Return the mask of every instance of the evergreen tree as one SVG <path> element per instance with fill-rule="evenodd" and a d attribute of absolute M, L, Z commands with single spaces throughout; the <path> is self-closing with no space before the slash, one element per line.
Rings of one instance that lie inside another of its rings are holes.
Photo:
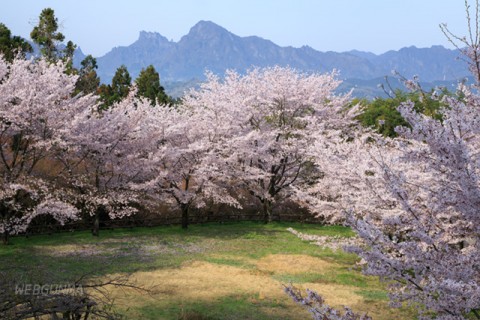
<path fill-rule="evenodd" d="M 128 95 L 130 88 L 132 79 L 125 65 L 121 65 L 116 71 L 115 75 L 112 79 L 112 85 L 111 85 L 115 101 L 120 101 Z"/>
<path fill-rule="evenodd" d="M 84 94 L 95 93 L 99 88 L 100 80 L 96 72 L 97 67 L 98 68 L 96 60 L 92 55 L 88 55 L 81 63 L 81 67 L 79 71 L 79 77 L 76 83 L 75 94 L 82 92 Z"/>
<path fill-rule="evenodd" d="M 62 33 L 58 32 L 58 20 L 54 14 L 54 10 L 50 8 L 45 8 L 47 9 L 43 9 L 39 17 L 39 21 L 37 26 L 35 26 L 30 35 L 33 41 L 40 46 L 42 55 L 51 61 L 58 59 L 58 54 L 57 43 L 63 41 L 65 37 Z"/>
<path fill-rule="evenodd" d="M 103 103 L 101 107 L 103 109 L 105 109 L 117 102 L 119 102 L 129 94 L 132 79 L 125 65 L 122 65 L 117 69 L 112 81 L 111 85 L 101 85 L 99 89 L 99 94 Z"/>
<path fill-rule="evenodd" d="M 73 59 L 74 53 L 77 47 L 72 41 L 68 41 L 66 46 L 64 50 L 63 49 L 63 54 L 62 59 L 65 63 L 66 64 L 65 71 L 67 74 L 75 74 L 79 71 L 73 67 Z"/>
<path fill-rule="evenodd" d="M 97 92 L 100 97 L 101 102 L 102 102 L 100 106 L 98 107 L 101 109 L 106 109 L 114 103 L 113 98 L 112 100 L 113 94 L 111 85 L 103 84 L 101 84 L 98 89 Z"/>
<path fill-rule="evenodd" d="M 152 105 L 159 104 L 167 104 L 171 103 L 171 99 L 165 92 L 163 87 L 161 86 L 160 81 L 159 73 L 155 69 L 153 65 L 151 65 L 146 68 L 141 70 L 140 74 L 135 81 L 138 89 L 138 96 L 143 97 L 149 99 Z"/>
<path fill-rule="evenodd" d="M 10 29 L 2 23 L 0 23 L 0 52 L 4 57 L 4 59 L 10 62 L 14 59 L 17 54 L 24 55 L 33 51 L 32 46 L 26 41 L 22 38 L 18 36 L 14 36 L 12 37 Z"/>

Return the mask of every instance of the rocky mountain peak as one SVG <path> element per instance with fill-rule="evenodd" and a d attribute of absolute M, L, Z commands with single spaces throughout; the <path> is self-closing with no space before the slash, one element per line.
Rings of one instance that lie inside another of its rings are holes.
<path fill-rule="evenodd" d="M 154 32 L 140 31 L 139 36 L 137 42 L 141 42 L 160 43 L 169 42 L 167 38 L 161 35 L 160 33 Z"/>
<path fill-rule="evenodd" d="M 182 40 L 191 39 L 206 40 L 218 38 L 222 38 L 226 36 L 233 36 L 230 32 L 224 28 L 210 21 L 201 20 L 192 27 L 187 35 L 182 38 Z"/>

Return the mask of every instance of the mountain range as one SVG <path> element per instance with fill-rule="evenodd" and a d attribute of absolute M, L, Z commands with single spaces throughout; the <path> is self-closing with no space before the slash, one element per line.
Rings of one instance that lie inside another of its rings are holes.
<path fill-rule="evenodd" d="M 152 64 L 160 74 L 162 84 L 166 87 L 168 94 L 176 88 L 188 87 L 204 79 L 204 72 L 208 70 L 221 75 L 228 69 L 234 69 L 241 73 L 255 66 L 262 67 L 275 65 L 288 66 L 307 72 L 329 72 L 336 68 L 340 73 L 340 78 L 346 80 L 342 90 L 349 90 L 349 87 L 358 87 L 365 97 L 378 94 L 379 90 L 374 88 L 395 70 L 407 79 L 416 75 L 423 81 L 432 86 L 436 83 L 452 83 L 469 75 L 467 65 L 459 57 L 459 50 L 452 50 L 439 46 L 424 48 L 409 47 L 377 55 L 372 53 L 353 50 L 348 52 L 320 52 L 308 46 L 303 46 L 299 48 L 278 46 L 271 41 L 255 36 L 241 37 L 210 21 L 200 21 L 190 29 L 189 33 L 181 38 L 178 42 L 170 41 L 159 33 L 141 31 L 137 40 L 129 46 L 116 47 L 103 56 L 97 57 L 98 73 L 103 83 L 109 83 L 117 68 L 124 64 L 134 79 L 142 69 Z M 77 61 L 82 58 L 83 54 L 80 50 L 76 56 Z"/>

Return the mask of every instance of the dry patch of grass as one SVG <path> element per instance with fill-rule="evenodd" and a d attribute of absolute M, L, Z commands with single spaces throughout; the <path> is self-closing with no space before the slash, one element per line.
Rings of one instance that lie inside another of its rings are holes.
<path fill-rule="evenodd" d="M 333 268 L 338 268 L 339 265 L 317 258 L 306 255 L 295 255 L 276 254 L 272 255 L 269 255 L 257 261 L 256 265 L 259 270 L 279 274 L 299 274 L 308 272 L 309 273 L 325 273 L 326 270 L 330 270 Z"/>
<path fill-rule="evenodd" d="M 187 304 L 192 301 L 207 303 L 217 301 L 230 296 L 248 296 L 250 303 L 257 304 L 267 300 L 273 303 L 281 302 L 289 306 L 276 311 L 266 307 L 261 307 L 265 313 L 280 316 L 292 319 L 298 318 L 299 311 L 303 319 L 308 318 L 308 313 L 294 305 L 283 292 L 281 283 L 264 274 L 250 270 L 237 267 L 201 261 L 195 261 L 184 265 L 180 268 L 156 270 L 151 272 L 138 272 L 132 275 L 132 279 L 138 286 L 153 287 L 153 294 L 149 297 L 136 295 L 134 291 L 124 292 L 116 292 L 112 288 L 112 292 L 118 304 L 128 308 L 134 308 L 151 304 L 166 305 L 170 303 Z"/>
<path fill-rule="evenodd" d="M 112 290 L 117 302 L 125 308 L 132 308 L 130 315 L 135 312 L 135 308 L 148 305 L 187 304 L 194 301 L 208 303 L 232 296 L 248 296 L 250 303 L 257 304 L 263 314 L 270 315 L 274 318 L 301 319 L 309 319 L 309 315 L 304 309 L 294 304 L 283 291 L 282 282 L 275 279 L 270 275 L 275 274 L 330 271 L 339 266 L 324 260 L 306 255 L 290 255 L 278 254 L 268 256 L 256 261 L 257 268 L 247 269 L 234 266 L 198 261 L 187 263 L 178 268 L 157 270 L 149 272 L 137 272 L 131 277 L 137 285 L 154 288 L 152 296 L 148 297 L 137 295 L 133 292 L 116 292 Z M 386 302 L 376 301 L 367 306 L 364 297 L 355 292 L 359 289 L 353 286 L 326 283 L 304 283 L 297 286 L 304 289 L 308 288 L 315 290 L 321 294 L 331 306 L 340 307 L 344 305 L 350 306 L 357 310 L 366 311 L 376 319 L 395 319 L 387 308 Z M 255 262 L 249 258 L 248 264 Z"/>
<path fill-rule="evenodd" d="M 277 297 L 283 295 L 282 288 L 279 283 L 266 276 L 244 269 L 226 265 L 222 265 L 200 261 L 196 261 L 184 265 L 180 268 L 158 270 L 150 272 L 140 272 L 133 274 L 132 278 L 137 284 L 146 286 L 155 285 L 160 294 L 154 296 L 158 299 L 166 299 L 170 300 L 173 296 L 182 297 L 187 300 L 191 299 L 196 300 L 209 300 L 221 298 L 232 294 L 256 293 L 264 297 L 273 294 Z"/>

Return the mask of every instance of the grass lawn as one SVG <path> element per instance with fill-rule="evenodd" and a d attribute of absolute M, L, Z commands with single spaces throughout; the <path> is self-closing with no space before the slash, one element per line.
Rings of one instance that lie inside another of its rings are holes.
<path fill-rule="evenodd" d="M 139 285 L 152 288 L 152 295 L 146 296 L 132 290 L 112 290 L 118 309 L 130 319 L 310 319 L 309 314 L 291 301 L 282 289 L 282 284 L 292 283 L 297 287 L 314 289 L 324 296 L 328 304 L 335 306 L 349 305 L 356 311 L 365 312 L 377 319 L 416 319 L 411 309 L 390 309 L 383 285 L 376 278 L 363 276 L 355 264 L 358 260 L 356 256 L 339 251 L 321 248 L 301 240 L 286 230 L 289 227 L 306 234 L 349 236 L 353 235 L 349 228 L 291 223 L 272 223 L 268 225 L 250 222 L 237 223 L 193 225 L 184 231 L 179 226 L 165 227 L 103 230 L 98 238 L 92 237 L 89 232 L 60 233 L 49 236 L 17 237 L 12 239 L 12 245 L 0 246 L 0 259 L 2 268 L 25 283 L 40 283 L 45 270 L 54 273 L 57 283 L 67 282 L 82 273 L 93 272 L 98 276 L 115 273 L 132 272 L 132 279 Z"/>

